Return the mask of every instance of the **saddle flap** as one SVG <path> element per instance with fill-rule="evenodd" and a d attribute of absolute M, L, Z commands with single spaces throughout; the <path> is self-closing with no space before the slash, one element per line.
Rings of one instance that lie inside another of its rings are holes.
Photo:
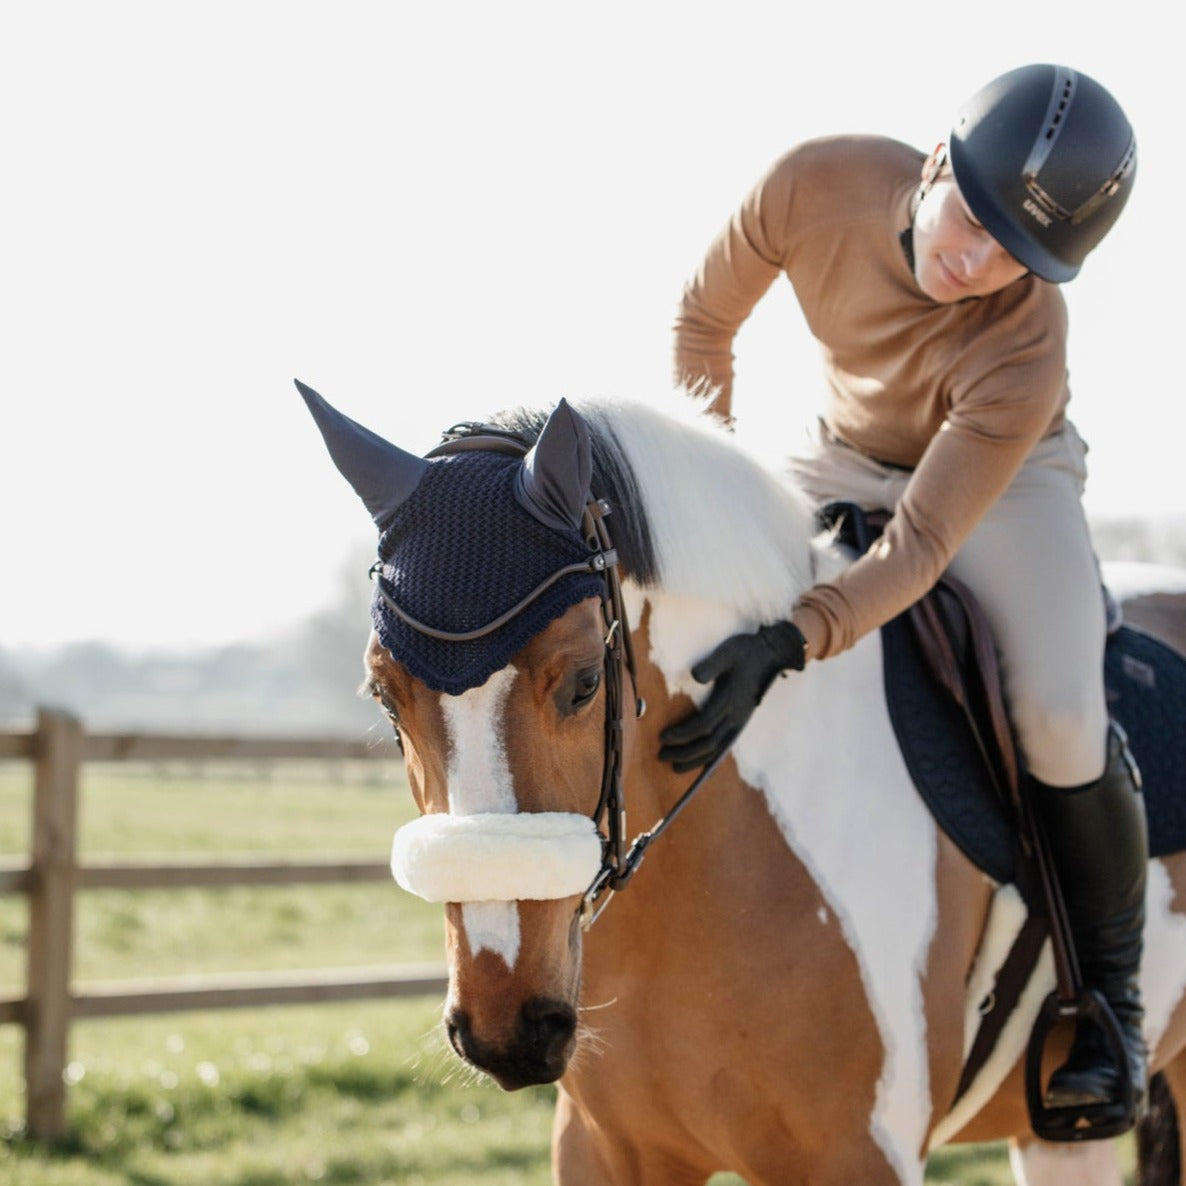
<path fill-rule="evenodd" d="M 923 657 L 939 685 L 946 689 L 963 711 L 999 795 L 1019 821 L 1021 817 L 1019 794 L 1019 761 L 1014 735 L 1008 718 L 996 649 L 983 610 L 969 589 L 950 575 L 944 575 L 933 589 L 908 610 L 909 620 Z"/>

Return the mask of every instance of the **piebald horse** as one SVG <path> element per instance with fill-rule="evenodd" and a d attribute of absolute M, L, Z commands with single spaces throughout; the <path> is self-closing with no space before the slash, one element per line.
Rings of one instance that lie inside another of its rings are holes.
<path fill-rule="evenodd" d="M 1029 1140 L 1021 1061 L 1035 1015 L 1054 982 L 1048 949 L 986 1066 L 952 1109 L 981 1002 L 1025 909 L 1014 889 L 990 881 L 939 829 L 911 783 L 885 708 L 879 636 L 774 684 L 731 752 L 687 801 L 688 779 L 658 761 L 659 733 L 705 694 L 689 670 L 724 637 L 785 616 L 800 592 L 851 561 L 785 476 L 678 394 L 664 402 L 592 401 L 495 418 L 511 436 L 461 430 L 443 454 L 422 459 L 387 443 L 299 385 L 336 463 L 362 498 L 381 530 L 367 687 L 397 728 L 420 818 L 396 833 L 392 866 L 401 885 L 444 905 L 450 981 L 444 1021 L 455 1051 L 507 1089 L 556 1082 L 553 1166 L 559 1186 L 691 1186 L 729 1169 L 753 1186 L 921 1186 L 928 1150 L 947 1142 L 1015 1138 L 1014 1173 L 1029 1186 L 1110 1186 L 1121 1181 L 1109 1142 L 1053 1146 Z M 1151 863 L 1143 981 L 1149 1050 L 1180 1105 L 1186 1098 L 1186 857 Z M 651 829 L 653 844 L 627 851 L 626 840 Z M 628 626 L 633 662 L 620 661 Z"/>

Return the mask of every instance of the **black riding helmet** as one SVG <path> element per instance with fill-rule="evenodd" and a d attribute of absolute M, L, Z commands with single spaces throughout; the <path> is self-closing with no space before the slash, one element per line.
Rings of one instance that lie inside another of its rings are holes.
<path fill-rule="evenodd" d="M 1131 191 L 1136 169 L 1136 146 L 1132 128 L 1116 100 L 1095 80 L 1067 67 L 1043 64 L 1022 67 L 1004 74 L 977 92 L 961 109 L 949 140 L 950 159 L 958 187 L 973 215 L 1005 249 L 1034 274 L 1059 284 L 1076 276 L 1086 255 L 1099 243 L 1117 219 Z"/>

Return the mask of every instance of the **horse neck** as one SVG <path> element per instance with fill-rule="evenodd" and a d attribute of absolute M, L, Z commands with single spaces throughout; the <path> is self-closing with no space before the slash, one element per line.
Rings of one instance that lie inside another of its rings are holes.
<path fill-rule="evenodd" d="M 648 851 L 646 860 L 607 917 L 607 926 L 590 949 L 592 978 L 607 995 L 614 989 L 613 969 L 640 965 L 674 985 L 712 949 L 712 958 L 725 967 L 754 966 L 761 952 L 816 951 L 823 939 L 850 946 L 867 984 L 880 984 L 895 1016 L 917 1009 L 918 978 L 927 967 L 940 903 L 965 893 L 981 904 L 971 911 L 976 934 L 988 891 L 982 874 L 940 841 L 936 824 L 916 791 L 897 748 L 882 687 L 880 640 L 872 635 L 847 652 L 774 684 L 730 756 Z M 736 629 L 748 626 L 726 610 L 690 606 L 656 595 L 637 621 L 640 692 L 649 699 L 647 715 L 633 727 L 626 781 L 628 833 L 633 836 L 667 814 L 695 774 L 677 775 L 658 761 L 659 733 L 690 711 L 691 665 Z M 677 945 L 666 936 L 693 933 L 697 940 Z"/>
<path fill-rule="evenodd" d="M 723 605 L 657 593 L 644 594 L 636 589 L 627 589 L 627 606 L 633 631 L 636 660 L 637 695 L 646 705 L 644 716 L 633 725 L 624 777 L 628 832 L 631 839 L 666 816 L 695 779 L 697 771 L 678 774 L 658 758 L 661 731 L 686 715 L 704 691 L 690 674 L 690 667 L 732 632 L 744 628 L 736 612 Z M 722 799 L 729 779 L 720 771 L 699 794 L 702 799 Z M 694 808 L 675 825 L 685 837 L 699 830 L 693 821 Z"/>
<path fill-rule="evenodd" d="M 882 688 L 880 641 L 873 635 L 843 655 L 818 664 L 789 680 L 776 682 L 729 760 L 721 766 L 655 848 L 679 833 L 679 847 L 695 846 L 700 875 L 726 870 L 737 855 L 723 841 L 725 834 L 743 839 L 747 827 L 778 833 L 780 842 L 798 849 L 824 882 L 847 885 L 858 842 L 869 846 L 864 859 L 873 867 L 882 851 L 881 838 L 902 836 L 899 851 L 913 853 L 921 862 L 934 851 L 934 824 L 916 792 L 897 749 Z M 662 730 L 687 715 L 705 690 L 692 677 L 689 669 L 731 634 L 754 626 L 729 606 L 683 599 L 663 592 L 638 597 L 631 620 L 635 628 L 640 690 L 649 707 L 634 729 L 626 778 L 628 829 L 633 836 L 667 814 L 696 774 L 677 775 L 657 758 Z M 738 769 L 748 770 L 751 784 L 743 783 Z"/>

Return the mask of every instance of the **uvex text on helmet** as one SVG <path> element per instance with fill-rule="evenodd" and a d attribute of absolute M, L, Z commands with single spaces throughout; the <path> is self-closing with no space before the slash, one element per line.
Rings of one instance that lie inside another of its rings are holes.
<path fill-rule="evenodd" d="M 977 92 L 961 109 L 950 137 L 949 153 L 957 184 L 972 213 L 1007 251 L 1038 276 L 1055 283 L 1073 279 L 1086 257 L 1114 224 L 1130 194 L 1136 171 L 1136 143 L 1131 125 L 1113 96 L 1094 79 L 1067 67 L 1042 64 L 1020 67 L 997 78 Z"/>

